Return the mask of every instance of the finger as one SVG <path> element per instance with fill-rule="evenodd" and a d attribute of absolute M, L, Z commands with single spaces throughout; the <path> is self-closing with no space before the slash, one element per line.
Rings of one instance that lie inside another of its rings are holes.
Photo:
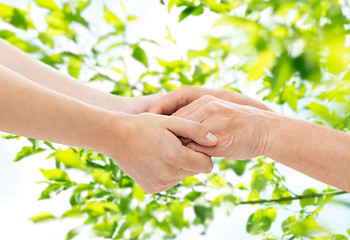
<path fill-rule="evenodd" d="M 187 115 L 181 116 L 177 116 L 191 121 L 202 123 L 210 117 L 211 117 L 211 114 L 208 112 L 207 107 L 206 105 L 202 106 L 201 106 L 197 109 L 188 113 Z M 184 108 L 186 108 L 185 106 Z"/>
<path fill-rule="evenodd" d="M 176 111 L 173 115 L 176 116 L 183 118 L 187 118 L 186 116 L 192 113 L 197 111 L 198 109 L 212 101 L 217 100 L 218 100 L 211 96 L 207 95 L 203 96 L 189 104 L 183 107 Z"/>
<path fill-rule="evenodd" d="M 191 139 L 197 143 L 202 145 L 205 146 L 215 146 L 218 142 L 218 138 L 207 130 L 204 126 L 199 123 L 180 118 L 176 117 L 167 117 L 167 129 L 174 133 L 175 135 Z"/>
<path fill-rule="evenodd" d="M 189 103 L 188 95 L 186 91 L 180 89 L 180 90 L 170 93 L 162 97 L 154 103 L 152 105 L 149 110 L 150 113 L 167 115 L 171 115 L 179 109 L 185 106 Z"/>
<path fill-rule="evenodd" d="M 215 151 L 215 147 L 208 147 L 200 145 L 194 142 L 190 142 L 185 146 L 192 150 L 198 153 L 200 153 L 204 154 L 208 156 L 217 157 L 222 157 L 217 155 L 216 155 Z"/>
<path fill-rule="evenodd" d="M 196 100 L 190 104 L 183 107 L 179 109 L 174 113 L 171 115 L 174 116 L 182 118 L 187 118 L 187 116 L 191 113 L 195 112 L 200 106 L 200 105 L 197 101 L 199 100 Z"/>
<path fill-rule="evenodd" d="M 184 154 L 183 161 L 181 165 L 181 168 L 185 170 L 200 173 L 209 173 L 212 171 L 213 167 L 213 163 L 211 157 L 209 157 L 205 154 L 194 151 L 187 147 L 183 147 L 184 149 Z"/>

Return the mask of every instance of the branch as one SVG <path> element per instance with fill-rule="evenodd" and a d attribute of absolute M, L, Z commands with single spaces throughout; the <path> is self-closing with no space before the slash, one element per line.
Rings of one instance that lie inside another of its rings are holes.
<path fill-rule="evenodd" d="M 299 195 L 298 195 L 294 197 L 282 198 L 268 199 L 264 199 L 248 201 L 238 201 L 234 204 L 237 205 L 256 204 L 269 203 L 276 203 L 285 201 L 298 200 L 310 198 L 320 197 L 334 195 L 338 195 L 347 194 L 348 192 L 340 190 L 338 191 L 328 192 L 315 194 Z"/>
<path fill-rule="evenodd" d="M 181 199 L 180 198 L 175 196 L 168 195 L 159 193 L 157 193 L 153 194 L 153 195 L 157 196 L 161 198 L 161 197 L 164 198 L 169 198 L 177 200 Z"/>

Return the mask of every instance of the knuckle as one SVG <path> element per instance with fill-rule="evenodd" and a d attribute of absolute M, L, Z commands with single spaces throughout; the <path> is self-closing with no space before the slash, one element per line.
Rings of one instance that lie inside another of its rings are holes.
<path fill-rule="evenodd" d="M 212 102 L 208 103 L 207 107 L 207 111 L 210 113 L 214 113 L 218 111 L 220 107 L 220 103 L 219 103 L 215 101 L 210 101 Z"/>
<path fill-rule="evenodd" d="M 171 155 L 168 159 L 168 163 L 172 166 L 176 166 L 180 164 L 180 160 L 179 153 L 178 153 Z"/>
<path fill-rule="evenodd" d="M 163 169 L 158 173 L 158 177 L 161 182 L 171 180 L 172 178 L 172 172 L 168 169 L 165 168 Z M 164 187 L 160 185 L 162 184 L 157 185 L 161 188 L 162 187 Z"/>
<path fill-rule="evenodd" d="M 166 158 L 166 162 L 172 165 L 178 163 L 178 162 L 180 158 L 180 152 L 178 151 L 172 150 L 174 151 L 170 151 L 167 155 Z"/>
<path fill-rule="evenodd" d="M 200 97 L 200 100 L 204 102 L 209 102 L 215 100 L 215 97 L 214 97 L 210 95 L 202 95 L 204 96 Z"/>

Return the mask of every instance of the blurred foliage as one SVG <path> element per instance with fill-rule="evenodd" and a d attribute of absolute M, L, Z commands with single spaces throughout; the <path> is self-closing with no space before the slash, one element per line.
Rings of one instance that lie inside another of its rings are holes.
<path fill-rule="evenodd" d="M 158 3 L 164 5 L 164 10 L 172 14 L 177 10 L 179 22 L 211 11 L 219 16 L 210 35 L 206 36 L 207 44 L 206 48 L 189 50 L 186 57 L 176 60 L 162 59 L 146 51 L 149 44 L 161 47 L 155 40 L 145 39 L 130 43 L 127 37 L 128 26 L 138 17 L 128 13 L 121 1 L 118 14 L 107 5 L 102 9 L 104 18 L 95 23 L 83 15 L 92 3 L 88 0 L 30 0 L 27 9 L 19 9 L 9 4 L 0 3 L 0 17 L 4 28 L 0 30 L 0 37 L 43 62 L 80 80 L 108 82 L 112 84 L 111 93 L 123 96 L 152 94 L 161 91 L 170 91 L 185 85 L 205 85 L 214 82 L 224 88 L 239 91 L 242 83 L 254 83 L 260 86 L 258 93 L 265 100 L 295 112 L 299 117 L 343 131 L 349 131 L 350 121 L 349 41 L 347 37 L 349 29 L 349 5 L 347 1 L 327 0 L 219 0 L 165 0 Z M 334 196 L 346 193 L 329 187 L 321 191 L 307 187 L 301 194 L 296 194 L 286 187 L 287 183 L 272 161 L 263 157 L 253 160 L 239 161 L 224 159 L 215 159 L 215 170 L 212 174 L 187 178 L 174 188 L 159 194 L 147 194 L 134 182 L 120 170 L 113 160 L 92 151 L 74 148 L 61 149 L 52 143 L 29 139 L 29 144 L 16 155 L 15 162 L 31 155 L 46 152 L 48 160 L 54 163 L 54 169 L 41 169 L 46 186 L 38 200 L 50 199 L 64 191 L 69 192 L 71 208 L 59 216 L 54 216 L 48 212 L 40 213 L 30 219 L 34 222 L 70 218 L 85 218 L 84 225 L 73 228 L 67 235 L 68 240 L 78 235 L 82 227 L 89 226 L 96 235 L 111 239 L 146 239 L 156 234 L 165 238 L 175 238 L 183 229 L 196 225 L 202 226 L 204 232 L 211 223 L 217 210 L 224 210 L 229 214 L 236 205 L 254 204 L 260 207 L 247 220 L 246 230 L 249 234 L 258 235 L 267 240 L 278 239 L 349 239 L 350 229 L 342 234 L 337 234 L 319 224 L 316 219 L 324 207 Z M 282 235 L 271 232 L 271 227 L 278 217 L 280 210 L 287 211 L 290 215 L 281 223 Z M 131 59 L 143 72 L 135 82 L 129 78 L 128 65 Z M 32 8 L 41 9 L 41 16 L 46 22 L 46 28 L 36 26 L 32 18 Z M 251 178 L 249 183 L 229 181 L 231 174 Z M 167 28 L 168 34 L 165 38 L 176 45 L 176 41 L 171 34 L 171 29 Z M 80 171 L 84 172 L 87 180 L 83 181 L 75 175 Z M 109 31 L 103 34 L 95 29 L 105 28 Z M 7 139 L 19 139 L 19 136 L 2 136 Z M 194 218 L 186 217 L 185 212 L 193 212 Z"/>

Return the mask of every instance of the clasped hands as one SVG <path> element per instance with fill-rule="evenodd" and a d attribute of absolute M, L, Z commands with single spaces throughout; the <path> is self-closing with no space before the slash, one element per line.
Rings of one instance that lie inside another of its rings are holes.
<path fill-rule="evenodd" d="M 113 158 L 124 172 L 132 178 L 148 193 L 154 193 L 166 190 L 176 185 L 185 178 L 201 173 L 210 173 L 213 168 L 212 157 L 223 157 L 242 160 L 258 156 L 264 155 L 268 145 L 270 133 L 267 119 L 272 119 L 271 111 L 262 103 L 240 94 L 224 90 L 216 90 L 197 87 L 184 87 L 160 98 L 152 103 L 147 113 L 126 116 L 123 127 L 119 129 L 124 140 L 121 145 L 111 147 L 107 154 Z"/>

